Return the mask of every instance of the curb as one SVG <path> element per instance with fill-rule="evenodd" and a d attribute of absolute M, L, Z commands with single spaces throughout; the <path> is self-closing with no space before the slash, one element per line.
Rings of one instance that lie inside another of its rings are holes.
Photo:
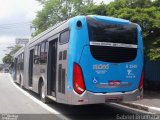
<path fill-rule="evenodd" d="M 156 114 L 160 114 L 160 108 L 149 106 L 144 105 L 135 103 L 123 102 L 118 102 L 118 104 L 119 104 L 133 108 L 145 111 L 150 112 Z"/>

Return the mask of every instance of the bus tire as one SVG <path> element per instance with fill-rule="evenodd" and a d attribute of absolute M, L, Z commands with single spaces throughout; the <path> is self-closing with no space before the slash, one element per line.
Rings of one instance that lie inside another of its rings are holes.
<path fill-rule="evenodd" d="M 41 82 L 39 87 L 40 87 L 39 91 L 40 95 L 40 98 L 43 103 L 50 103 L 51 102 L 45 95 L 45 87 L 43 82 Z"/>
<path fill-rule="evenodd" d="M 40 94 L 40 98 L 42 102 L 46 103 L 45 91 L 44 84 L 45 83 L 41 82 L 39 88 L 40 86 L 39 92 Z"/>
<path fill-rule="evenodd" d="M 20 76 L 20 81 L 19 79 L 20 83 L 19 83 L 21 88 L 23 88 L 22 82 L 23 83 L 21 75 Z"/>

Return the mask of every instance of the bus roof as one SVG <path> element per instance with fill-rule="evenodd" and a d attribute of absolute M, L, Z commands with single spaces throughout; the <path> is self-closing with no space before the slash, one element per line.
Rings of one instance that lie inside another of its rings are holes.
<path fill-rule="evenodd" d="M 128 20 L 123 19 L 119 18 L 116 18 L 107 16 L 93 15 L 88 15 L 88 17 L 91 17 L 95 19 L 103 22 L 103 21 L 107 22 L 106 21 L 110 23 L 114 23 L 123 24 L 128 24 L 131 22 Z"/>
<path fill-rule="evenodd" d="M 111 23 L 127 24 L 128 24 L 131 22 L 128 20 L 117 18 L 107 16 L 93 15 L 84 16 L 80 15 L 81 16 L 76 16 L 68 20 L 66 20 L 56 24 L 43 32 L 33 38 L 31 38 L 31 42 L 30 40 L 26 45 L 27 47 L 30 43 L 31 44 L 47 34 L 57 28 L 64 24 L 68 21 L 72 19 L 72 20 L 75 19 L 85 17 L 91 17 L 99 21 L 103 21 L 101 22 L 106 21 L 107 21 Z M 19 50 L 17 50 L 19 51 L 15 53 L 14 56 L 15 57 L 20 54 L 20 53 L 24 51 L 25 46 L 23 47 Z"/>
<path fill-rule="evenodd" d="M 114 22 L 122 24 L 127 24 L 131 22 L 128 20 L 117 18 L 107 16 L 93 15 L 88 15 L 88 17 L 92 17 L 99 20 L 103 21 L 104 20 L 110 22 Z M 69 20 L 64 20 L 66 21 L 63 21 L 59 23 L 58 23 L 51 27 L 46 30 L 38 35 L 31 39 L 30 43 L 34 42 L 35 41 L 48 33 L 55 29 L 59 27 L 63 24 L 67 22 Z M 72 18 L 70 19 L 73 19 L 77 17 L 86 17 L 84 16 L 76 16 Z"/>
<path fill-rule="evenodd" d="M 63 21 L 59 23 L 55 24 L 55 25 L 49 28 L 43 32 L 39 34 L 33 38 L 32 37 L 31 41 L 28 42 L 31 43 L 42 37 L 48 33 L 52 31 L 60 26 L 68 21 L 69 20 L 64 20 L 66 21 Z"/>
<path fill-rule="evenodd" d="M 23 52 L 24 52 L 24 50 L 25 46 L 21 48 L 12 56 L 16 57 Z"/>

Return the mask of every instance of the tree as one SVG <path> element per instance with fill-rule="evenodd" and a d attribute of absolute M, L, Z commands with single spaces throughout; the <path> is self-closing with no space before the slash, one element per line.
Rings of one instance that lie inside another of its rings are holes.
<path fill-rule="evenodd" d="M 150 60 L 159 60 L 160 62 L 160 33 L 159 35 L 160 27 L 160 21 L 159 23 L 160 17 L 160 7 L 159 9 L 160 4 L 160 0 L 154 0 L 156 1 L 148 0 L 116 0 L 107 5 L 103 4 L 99 5 L 93 5 L 84 9 L 84 12 L 88 14 L 95 14 L 109 16 L 126 19 L 139 24 L 141 26 L 143 35 L 144 44 L 146 49 L 145 53 L 147 57 L 149 57 Z"/>
<path fill-rule="evenodd" d="M 6 55 L 3 59 L 3 63 L 8 64 L 12 63 L 13 62 L 13 58 L 10 54 L 6 54 Z"/>
<path fill-rule="evenodd" d="M 16 45 L 16 46 L 12 48 L 9 54 L 12 55 L 16 53 L 22 46 Z"/>
<path fill-rule="evenodd" d="M 60 22 L 68 19 L 76 15 L 80 15 L 81 13 L 82 8 L 85 6 L 93 3 L 93 0 L 37 0 L 42 3 L 43 3 L 43 9 L 37 13 L 37 15 L 33 22 L 34 27 L 35 25 L 36 30 L 32 35 L 34 36 L 40 33 L 50 27 Z"/>
<path fill-rule="evenodd" d="M 22 46 L 15 45 L 17 46 L 13 47 L 9 53 L 10 54 L 6 54 L 3 58 L 2 60 L 3 62 L 3 63 L 7 64 L 11 64 L 13 61 L 13 56 Z"/>
<path fill-rule="evenodd" d="M 42 4 L 44 4 L 46 0 L 35 0 L 41 3 Z"/>
<path fill-rule="evenodd" d="M 141 26 L 142 30 L 144 43 L 146 50 L 145 52 L 149 59 L 154 60 L 160 60 L 160 51 L 159 53 L 160 44 L 159 39 L 160 41 L 160 32 L 159 34 L 160 28 L 160 21 L 159 23 L 160 17 L 160 0 L 114 0 L 114 1 L 107 4 L 102 3 L 99 5 L 94 4 L 92 0 L 37 0 L 43 3 L 43 7 L 42 11 L 39 11 L 36 18 L 33 22 L 33 23 L 37 29 L 34 35 L 36 35 L 41 32 L 45 30 L 49 27 L 57 23 L 58 22 L 68 19 L 73 16 L 78 15 L 85 15 L 94 14 L 108 16 L 112 16 L 114 17 L 126 19 L 139 24 Z"/>

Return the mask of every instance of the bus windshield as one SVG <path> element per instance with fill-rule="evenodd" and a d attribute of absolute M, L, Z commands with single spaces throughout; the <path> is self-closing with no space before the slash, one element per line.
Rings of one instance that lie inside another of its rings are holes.
<path fill-rule="evenodd" d="M 99 42 L 105 42 L 118 43 L 133 44 L 137 44 L 137 30 L 136 25 L 132 24 L 126 25 L 112 24 L 114 23 L 101 22 L 97 21 L 94 19 L 90 17 L 87 17 L 88 26 L 89 36 L 90 41 Z"/>

